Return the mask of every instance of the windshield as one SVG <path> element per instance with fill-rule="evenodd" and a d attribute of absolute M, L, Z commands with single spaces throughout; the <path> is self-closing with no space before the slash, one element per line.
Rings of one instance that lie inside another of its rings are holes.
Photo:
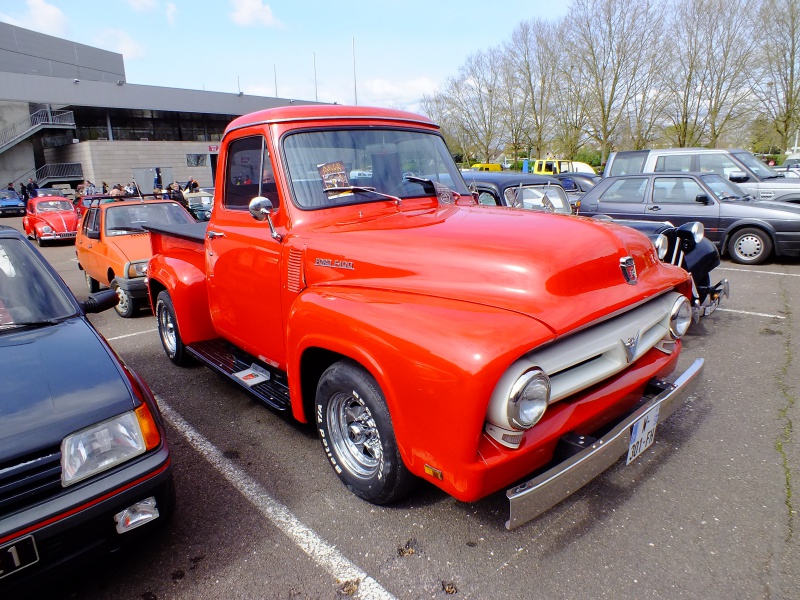
<path fill-rule="evenodd" d="M 739 186 L 720 176 L 715 174 L 711 174 L 701 176 L 706 185 L 712 190 L 717 199 L 722 200 L 738 199 L 747 195 Z"/>
<path fill-rule="evenodd" d="M 36 323 L 53 319 L 61 319 L 75 314 L 75 308 L 43 263 L 41 258 L 22 240 L 14 238 L 8 239 L 0 238 L 0 332 L 22 323 Z"/>
<path fill-rule="evenodd" d="M 408 177 L 427 179 L 444 185 L 463 196 L 469 194 L 463 179 L 447 149 L 442 138 L 435 134 L 415 130 L 377 129 L 339 129 L 297 133 L 287 136 L 284 142 L 284 149 L 295 202 L 301 208 L 316 208 L 366 202 L 386 201 L 385 195 L 407 198 L 433 196 L 433 191 L 429 183 L 409 180 Z M 371 187 L 384 196 L 363 190 L 324 192 L 327 188 L 340 188 L 350 186 Z"/>
<path fill-rule="evenodd" d="M 163 203 L 152 203 L 130 204 L 122 206 L 111 206 L 106 210 L 105 231 L 107 235 L 121 235 L 145 232 L 144 225 L 164 225 L 192 223 L 196 221 L 180 206 L 172 201 Z"/>
<path fill-rule="evenodd" d="M 510 206 L 514 206 L 526 209 L 539 210 L 543 210 L 561 213 L 571 214 L 572 210 L 565 192 L 560 186 L 554 185 L 539 185 L 535 186 L 527 186 L 508 188 L 504 191 L 505 198 Z"/>
<path fill-rule="evenodd" d="M 210 195 L 190 195 L 187 197 L 187 201 L 190 206 L 206 206 L 210 207 L 212 204 L 213 196 L 209 194 Z"/>
<path fill-rule="evenodd" d="M 732 153 L 735 158 L 739 160 L 742 164 L 750 170 L 760 179 L 775 178 L 780 177 L 777 173 L 760 160 L 748 152 L 741 152 L 737 153 Z"/>
<path fill-rule="evenodd" d="M 71 202 L 65 199 L 61 200 L 54 200 L 39 202 L 36 208 L 37 212 L 41 213 L 63 211 L 74 211 L 74 207 Z"/>
<path fill-rule="evenodd" d="M 8 199 L 19 200 L 20 198 L 18 194 L 14 191 L 7 190 L 3 190 L 1 191 L 0 192 L 0 199 Z"/>
<path fill-rule="evenodd" d="M 35 195 L 38 197 L 65 197 L 61 190 L 53 189 L 37 189 Z"/>

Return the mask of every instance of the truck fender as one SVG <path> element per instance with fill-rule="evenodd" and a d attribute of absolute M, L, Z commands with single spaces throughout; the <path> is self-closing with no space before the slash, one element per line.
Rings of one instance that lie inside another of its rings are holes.
<path fill-rule="evenodd" d="M 190 262 L 176 258 L 167 257 L 163 255 L 155 255 L 148 264 L 148 288 L 151 307 L 155 314 L 155 306 L 159 292 L 166 290 L 171 296 L 182 341 L 186 344 L 217 337 L 210 315 L 205 271 Z"/>
<path fill-rule="evenodd" d="M 451 473 L 457 472 L 446 465 L 474 463 L 490 397 L 500 377 L 512 362 L 536 345 L 552 339 L 552 332 L 536 320 L 518 313 L 461 301 L 387 291 L 326 288 L 306 291 L 295 299 L 288 318 L 287 345 L 288 378 L 294 416 L 302 421 L 315 420 L 310 407 L 313 403 L 318 377 L 301 372 L 305 369 L 320 374 L 328 364 L 312 366 L 307 358 L 322 353 L 333 363 L 338 355 L 350 358 L 368 370 L 380 385 L 387 402 L 399 448 L 407 467 L 418 475 L 424 475 L 424 463 Z M 470 435 L 450 436 L 452 430 L 469 431 Z"/>

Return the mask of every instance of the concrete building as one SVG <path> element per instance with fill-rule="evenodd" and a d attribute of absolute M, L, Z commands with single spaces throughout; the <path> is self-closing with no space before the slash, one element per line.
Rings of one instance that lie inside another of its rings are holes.
<path fill-rule="evenodd" d="M 192 177 L 204 187 L 213 186 L 219 142 L 225 127 L 233 118 L 257 110 L 294 103 L 314 103 L 297 100 L 132 84 L 126 80 L 123 55 L 6 24 L 0 22 L 0 184 L 4 189 L 9 181 L 16 189 L 30 177 L 43 186 L 61 184 L 76 185 L 86 179 L 100 186 L 101 182 L 126 184 L 135 178 L 143 192 L 151 192 L 156 183 L 185 182 Z"/>

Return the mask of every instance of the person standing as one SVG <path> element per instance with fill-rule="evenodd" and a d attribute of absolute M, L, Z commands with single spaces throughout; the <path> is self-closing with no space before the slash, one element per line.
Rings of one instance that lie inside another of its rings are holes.
<path fill-rule="evenodd" d="M 26 203 L 27 203 L 28 199 L 29 201 L 30 195 L 24 183 L 20 182 L 20 187 L 19 194 Z"/>
<path fill-rule="evenodd" d="M 15 190 L 12 183 L 9 183 L 7 187 L 7 190 L 10 191 L 15 191 Z"/>
<path fill-rule="evenodd" d="M 38 189 L 38 183 L 36 182 L 31 178 L 30 179 L 29 177 L 27 186 L 28 194 L 29 197 L 33 197 L 35 194 L 35 190 Z"/>

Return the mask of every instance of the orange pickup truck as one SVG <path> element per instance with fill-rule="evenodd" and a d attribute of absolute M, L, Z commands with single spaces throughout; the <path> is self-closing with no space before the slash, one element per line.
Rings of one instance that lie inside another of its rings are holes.
<path fill-rule="evenodd" d="M 691 281 L 684 270 L 660 262 L 651 241 L 634 229 L 579 218 L 476 204 L 434 123 L 422 116 L 394 110 L 340 106 L 298 106 L 270 109 L 235 119 L 223 134 L 211 221 L 180 226 L 150 226 L 153 255 L 147 270 L 149 295 L 166 355 L 179 366 L 198 360 L 225 375 L 269 406 L 316 425 L 326 457 L 338 477 L 357 496 L 374 503 L 389 503 L 409 493 L 418 479 L 427 480 L 462 501 L 474 501 L 506 488 L 511 529 L 547 510 L 625 455 L 629 463 L 647 449 L 656 435 L 656 425 L 681 406 L 702 372 L 702 358 L 671 379 L 691 317 Z"/>

